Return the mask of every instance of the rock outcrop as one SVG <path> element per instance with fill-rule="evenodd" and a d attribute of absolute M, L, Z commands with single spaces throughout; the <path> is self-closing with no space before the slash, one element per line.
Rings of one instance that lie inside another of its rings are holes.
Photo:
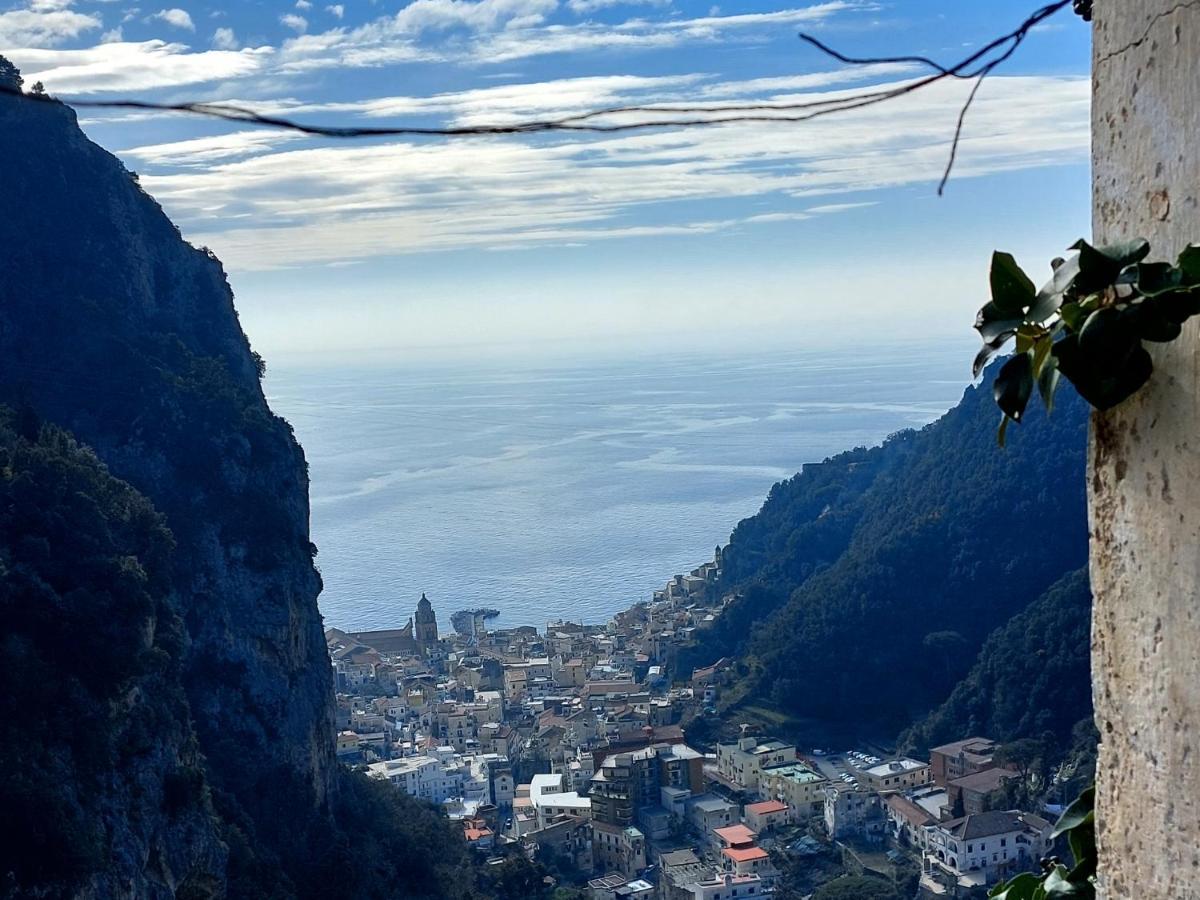
<path fill-rule="evenodd" d="M 325 814 L 336 779 L 332 734 L 332 681 L 317 604 L 320 583 L 309 539 L 307 465 L 287 423 L 271 414 L 260 387 L 260 365 L 239 325 L 226 275 L 212 253 L 190 246 L 122 163 L 87 139 L 70 107 L 0 92 L 0 402 L 60 427 L 94 450 L 113 476 L 133 486 L 162 513 L 177 543 L 170 572 L 172 603 L 183 623 L 182 682 L 217 807 L 256 853 L 284 858 L 294 850 L 296 823 Z M 134 887 L 128 895 L 151 896 Z"/>

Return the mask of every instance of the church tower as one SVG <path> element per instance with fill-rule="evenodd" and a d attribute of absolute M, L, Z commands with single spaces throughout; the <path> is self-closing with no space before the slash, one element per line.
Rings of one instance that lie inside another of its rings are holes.
<path fill-rule="evenodd" d="M 418 651 L 423 654 L 433 647 L 438 639 L 438 632 L 436 615 L 428 598 L 422 593 L 414 618 L 414 634 Z"/>

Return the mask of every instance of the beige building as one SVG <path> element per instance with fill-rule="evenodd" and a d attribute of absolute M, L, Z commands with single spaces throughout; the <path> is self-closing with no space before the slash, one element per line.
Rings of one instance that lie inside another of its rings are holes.
<path fill-rule="evenodd" d="M 640 830 L 632 826 L 625 827 L 592 821 L 592 851 L 595 868 L 604 871 L 618 872 L 630 879 L 647 867 L 645 836 Z"/>
<path fill-rule="evenodd" d="M 822 813 L 824 802 L 824 788 L 828 782 L 824 777 L 800 761 L 762 770 L 759 779 L 759 793 L 765 798 L 783 802 L 791 809 L 796 820 L 802 820 Z"/>
<path fill-rule="evenodd" d="M 776 827 L 788 824 L 794 821 L 795 813 L 789 805 L 779 800 L 766 800 L 757 803 L 749 804 L 744 808 L 743 819 L 747 827 L 756 832 L 761 833 Z"/>
<path fill-rule="evenodd" d="M 760 741 L 754 737 L 744 737 L 735 743 L 717 745 L 718 770 L 722 776 L 741 787 L 757 791 L 762 770 L 774 766 L 779 766 L 796 761 L 796 746 L 775 740 Z"/>
<path fill-rule="evenodd" d="M 881 763 L 858 771 L 862 783 L 867 787 L 880 793 L 885 793 L 906 790 L 928 784 L 932 781 L 932 777 L 930 764 L 909 758 L 901 758 Z"/>

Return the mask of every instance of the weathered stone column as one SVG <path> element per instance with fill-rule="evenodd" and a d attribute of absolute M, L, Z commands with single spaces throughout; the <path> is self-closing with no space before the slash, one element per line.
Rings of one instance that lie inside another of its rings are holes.
<path fill-rule="evenodd" d="M 1093 627 L 1094 694 L 1101 741 L 1098 788 L 1101 895 L 1109 900 L 1181 900 L 1200 897 L 1200 356 L 1200 322 L 1191 321 L 1178 341 L 1155 352 L 1156 373 L 1148 387 L 1116 410 L 1093 417 L 1089 481 L 1092 546 L 1091 573 L 1096 599 Z M 1171 259 L 1186 243 L 1200 241 L 1200 0 L 1095 0 L 1093 158 L 1095 239 L 1101 243 L 1144 236 L 1152 242 L 1152 259 Z"/>

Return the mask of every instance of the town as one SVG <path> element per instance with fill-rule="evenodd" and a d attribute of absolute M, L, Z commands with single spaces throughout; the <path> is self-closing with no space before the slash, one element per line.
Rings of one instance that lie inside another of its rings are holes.
<path fill-rule="evenodd" d="M 700 629 L 711 626 L 730 599 L 718 595 L 721 548 L 711 561 L 671 580 L 662 590 L 601 626 L 551 621 L 542 633 L 532 626 L 485 630 L 489 609 L 455 614 L 455 634 L 440 634 L 433 605 L 423 594 L 410 621 L 401 629 L 352 633 L 330 628 L 326 635 L 337 686 L 338 759 L 440 808 L 461 824 L 467 842 L 490 861 L 523 853 L 596 900 L 728 900 L 776 895 L 787 886 L 803 897 L 806 872 L 836 878 L 870 871 L 906 884 L 903 896 L 984 897 L 987 887 L 1037 865 L 1052 849 L 1050 813 L 1005 808 L 1006 787 L 1022 774 L 997 759 L 997 744 L 976 735 L 931 750 L 929 760 L 880 756 L 866 748 L 843 752 L 798 747 L 743 726 L 737 738 L 707 747 L 689 745 L 684 724 L 711 714 L 732 664 L 727 658 L 692 672 L 685 683 L 671 679 L 676 652 Z"/>

